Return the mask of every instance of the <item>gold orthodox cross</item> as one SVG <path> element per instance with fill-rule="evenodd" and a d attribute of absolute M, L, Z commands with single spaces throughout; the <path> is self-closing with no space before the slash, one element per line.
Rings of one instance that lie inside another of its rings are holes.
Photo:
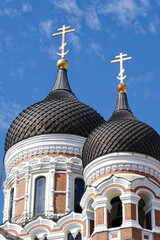
<path fill-rule="evenodd" d="M 53 35 L 53 36 L 62 35 L 62 44 L 60 48 L 58 49 L 61 50 L 61 53 L 57 53 L 57 55 L 61 56 L 61 58 L 65 58 L 64 57 L 67 53 L 68 55 L 69 49 L 65 52 L 64 49 L 67 44 L 65 41 L 65 34 L 68 33 L 76 31 L 74 30 L 76 29 L 66 30 L 70 28 L 70 26 L 67 26 L 67 28 L 64 24 L 63 27 L 58 29 L 58 31 L 62 31 L 54 34 Z"/>
<path fill-rule="evenodd" d="M 123 83 L 123 81 L 126 77 L 126 74 L 124 77 L 123 74 L 125 70 L 124 68 L 123 70 L 123 61 L 132 59 L 132 57 L 127 57 L 125 56 L 127 56 L 127 54 L 123 54 L 121 52 L 119 56 L 115 56 L 115 58 L 119 58 L 119 59 L 111 61 L 111 63 L 120 62 L 120 72 L 117 78 L 119 81 L 120 79 L 120 83 Z M 125 59 L 122 57 L 126 57 Z"/>

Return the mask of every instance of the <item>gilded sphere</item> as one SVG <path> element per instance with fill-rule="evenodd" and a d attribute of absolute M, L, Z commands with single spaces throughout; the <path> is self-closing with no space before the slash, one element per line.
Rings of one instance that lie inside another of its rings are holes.
<path fill-rule="evenodd" d="M 58 60 L 57 63 L 57 67 L 60 68 L 65 68 L 65 70 L 68 66 L 68 61 L 64 58 L 62 58 Z"/>
<path fill-rule="evenodd" d="M 120 83 L 117 87 L 117 91 L 120 92 L 126 92 L 127 91 L 127 87 L 124 83 Z"/>

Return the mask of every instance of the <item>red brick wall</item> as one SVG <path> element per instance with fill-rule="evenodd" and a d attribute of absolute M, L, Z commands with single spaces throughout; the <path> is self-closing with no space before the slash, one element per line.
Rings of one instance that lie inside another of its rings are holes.
<path fill-rule="evenodd" d="M 55 173 L 55 191 L 66 191 L 66 174 L 64 173 Z"/>
<path fill-rule="evenodd" d="M 155 220 L 156 226 L 160 227 L 160 211 L 156 210 L 155 211 Z"/>
<path fill-rule="evenodd" d="M 102 224 L 104 224 L 104 208 L 99 208 L 95 211 L 96 221 L 96 226 Z"/>
<path fill-rule="evenodd" d="M 153 240 L 160 240 L 160 234 L 154 233 L 153 234 Z"/>
<path fill-rule="evenodd" d="M 133 239 L 142 240 L 142 230 L 134 228 L 125 228 L 120 230 L 121 236 L 121 240 L 124 239 Z"/>
<path fill-rule="evenodd" d="M 125 220 L 136 220 L 136 205 L 134 204 L 126 204 L 125 207 Z"/>
<path fill-rule="evenodd" d="M 19 181 L 18 180 L 18 185 L 17 194 L 17 198 L 21 197 L 25 195 L 25 185 L 26 181 L 27 180 L 23 179 Z"/>
<path fill-rule="evenodd" d="M 54 212 L 57 213 L 65 213 L 66 199 L 66 194 L 59 193 L 55 193 L 54 202 Z"/>
<path fill-rule="evenodd" d="M 19 219 L 22 215 L 24 211 L 24 201 L 26 200 L 22 199 L 18 201 L 17 200 L 16 211 L 16 219 Z"/>
<path fill-rule="evenodd" d="M 83 224 L 83 237 L 87 236 L 86 235 L 86 221 L 84 221 Z"/>
<path fill-rule="evenodd" d="M 98 232 L 100 233 L 96 233 L 92 238 L 92 240 L 108 240 L 108 233 L 106 232 Z"/>

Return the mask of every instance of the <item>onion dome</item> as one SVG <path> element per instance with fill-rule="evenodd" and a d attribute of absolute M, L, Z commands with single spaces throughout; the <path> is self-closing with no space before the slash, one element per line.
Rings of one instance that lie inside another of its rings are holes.
<path fill-rule="evenodd" d="M 82 155 L 84 167 L 90 163 L 90 162 L 99 157 L 110 153 L 121 152 L 128 152 L 141 153 L 146 155 L 151 156 L 159 160 L 160 160 L 160 137 L 158 133 L 152 128 L 146 124 L 136 119 L 129 107 L 127 98 L 126 89 L 126 84 L 120 84 L 117 89 L 118 91 L 117 102 L 116 107 L 110 119 L 106 122 L 98 127 L 90 134 L 85 143 L 83 149 L 83 155 Z"/>
<path fill-rule="evenodd" d="M 6 137 L 5 146 L 5 152 L 12 146 L 20 141 L 33 136 L 44 134 L 51 134 L 55 133 L 66 134 L 72 134 L 87 137 L 94 128 L 101 124 L 105 120 L 95 110 L 79 101 L 71 90 L 68 80 L 67 75 L 67 69 L 60 67 L 58 70 L 57 78 L 54 86 L 52 90 L 49 94 L 44 100 L 34 104 L 27 108 L 18 115 L 12 123 L 9 129 Z"/>

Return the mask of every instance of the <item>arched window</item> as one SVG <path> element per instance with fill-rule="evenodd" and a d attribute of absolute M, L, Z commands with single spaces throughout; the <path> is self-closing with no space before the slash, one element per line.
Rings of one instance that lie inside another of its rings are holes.
<path fill-rule="evenodd" d="M 146 208 L 146 205 L 150 203 L 153 196 L 150 194 L 152 193 L 150 193 L 146 191 L 146 192 L 142 190 L 142 191 L 138 192 L 140 193 L 138 194 L 141 198 L 138 203 L 138 220 L 141 227 L 147 229 L 151 230 L 152 229 L 152 225 L 151 210 L 148 211 Z"/>
<path fill-rule="evenodd" d="M 76 235 L 75 240 L 81 240 L 82 238 L 80 231 L 77 236 Z"/>
<path fill-rule="evenodd" d="M 37 236 L 36 235 L 33 239 L 35 240 L 39 240 Z"/>
<path fill-rule="evenodd" d="M 69 233 L 67 239 L 68 240 L 74 240 L 74 239 L 71 233 Z"/>
<path fill-rule="evenodd" d="M 146 228 L 146 218 L 145 211 L 143 209 L 145 205 L 145 203 L 143 199 L 141 198 L 138 204 L 138 217 L 139 225 L 140 223 L 141 227 Z"/>
<path fill-rule="evenodd" d="M 75 189 L 74 204 L 74 211 L 78 213 L 81 213 L 82 212 L 82 208 L 80 206 L 80 201 L 84 192 L 84 185 L 85 187 L 84 182 L 82 179 L 76 178 L 75 181 Z"/>
<path fill-rule="evenodd" d="M 110 221 L 110 226 L 113 227 L 118 227 L 122 225 L 122 205 L 121 201 L 119 197 L 115 197 L 111 200 L 112 210 L 111 208 Z"/>
<path fill-rule="evenodd" d="M 44 177 L 40 177 L 36 179 L 35 184 L 35 190 L 34 207 L 34 216 L 43 215 L 45 211 L 45 194 L 46 182 L 46 178 Z"/>
<path fill-rule="evenodd" d="M 13 212 L 13 207 L 14 193 L 14 188 L 12 188 L 10 194 L 10 205 L 9 216 L 9 220 L 13 219 L 12 218 Z"/>

